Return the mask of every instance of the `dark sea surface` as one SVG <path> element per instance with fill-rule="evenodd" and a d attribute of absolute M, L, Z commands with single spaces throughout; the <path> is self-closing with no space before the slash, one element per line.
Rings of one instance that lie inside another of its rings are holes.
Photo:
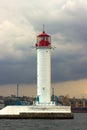
<path fill-rule="evenodd" d="M 31 119 L 23 120 L 24 119 L 20 120 L 12 120 L 0 119 L 0 130 L 87 130 L 87 112 L 86 114 L 82 113 L 77 113 L 79 114 L 74 114 L 74 119 L 70 120 L 46 120 L 40 119 L 42 120 L 38 119 L 40 120 L 35 119 L 34 121 L 34 119 L 30 120 Z"/>

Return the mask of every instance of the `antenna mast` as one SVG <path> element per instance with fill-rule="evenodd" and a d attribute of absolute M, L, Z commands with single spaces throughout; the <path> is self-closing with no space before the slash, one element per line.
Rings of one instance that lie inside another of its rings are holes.
<path fill-rule="evenodd" d="M 43 24 L 43 34 L 45 31 L 45 24 Z"/>

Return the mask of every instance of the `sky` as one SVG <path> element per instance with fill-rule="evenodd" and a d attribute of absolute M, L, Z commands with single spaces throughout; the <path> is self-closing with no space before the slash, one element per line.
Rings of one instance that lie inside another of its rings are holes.
<path fill-rule="evenodd" d="M 87 85 L 86 87 L 87 81 L 87 1 L 85 0 L 43 0 L 45 1 L 37 0 L 34 1 L 30 0 L 0 0 L 0 89 L 5 88 L 9 85 L 13 85 L 13 86 L 18 83 L 21 84 L 29 84 L 31 87 L 31 84 L 36 84 L 37 69 L 36 54 L 36 50 L 31 47 L 34 46 L 36 42 L 36 36 L 42 32 L 43 24 L 45 24 L 45 32 L 51 35 L 52 42 L 52 46 L 56 48 L 55 49 L 51 51 L 52 73 L 52 81 L 53 87 L 55 83 L 55 85 L 57 90 L 57 86 L 61 83 L 65 85 L 65 90 L 67 90 L 67 93 L 71 93 L 67 89 L 66 82 L 68 82 L 75 86 L 75 88 L 71 86 L 70 90 L 74 89 L 79 90 L 82 86 L 83 90 L 87 91 Z M 79 82 L 80 86 L 77 85 L 77 82 Z M 83 82 L 85 79 L 85 85 L 83 86 L 84 82 Z M 73 83 L 75 82 L 76 84 Z M 74 96 L 74 91 L 73 94 Z"/>

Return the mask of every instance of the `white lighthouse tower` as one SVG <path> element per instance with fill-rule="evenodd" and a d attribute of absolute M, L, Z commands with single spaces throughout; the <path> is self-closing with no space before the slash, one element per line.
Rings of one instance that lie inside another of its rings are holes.
<path fill-rule="evenodd" d="M 48 36 L 47 32 L 46 34 L 43 28 L 43 32 L 39 35 L 37 37 L 37 43 L 35 44 L 37 51 L 37 104 L 50 104 L 51 102 L 51 53 L 50 55 L 51 51 L 51 38 L 49 34 Z"/>

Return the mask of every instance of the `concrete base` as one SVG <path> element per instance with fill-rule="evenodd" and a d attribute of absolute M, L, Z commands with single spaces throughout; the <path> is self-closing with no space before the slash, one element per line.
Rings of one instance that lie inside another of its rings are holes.
<path fill-rule="evenodd" d="M 44 105 L 46 106 L 42 105 L 41 106 L 37 105 L 39 106 L 8 106 L 4 108 L 1 110 L 0 111 L 0 119 L 73 119 L 73 115 L 71 111 L 71 107 L 69 106 L 50 106 L 46 105 L 48 106 Z"/>
<path fill-rule="evenodd" d="M 0 115 L 0 119 L 73 119 L 74 117 L 72 113 L 20 113 L 20 115 Z"/>

